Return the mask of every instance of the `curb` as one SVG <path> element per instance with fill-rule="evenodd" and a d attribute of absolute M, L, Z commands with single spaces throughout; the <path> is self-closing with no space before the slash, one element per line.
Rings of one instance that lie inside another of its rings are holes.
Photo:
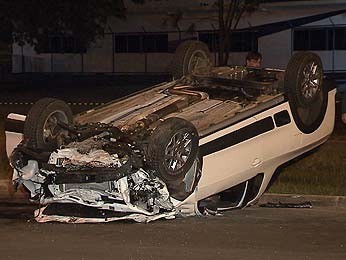
<path fill-rule="evenodd" d="M 312 206 L 315 207 L 331 207 L 346 208 L 346 196 L 335 196 L 313 195 L 309 195 L 287 194 L 273 194 L 267 193 L 263 195 L 262 195 L 257 204 L 259 205 L 269 203 L 267 202 L 276 203 L 303 203 L 307 201 L 311 202 Z"/>

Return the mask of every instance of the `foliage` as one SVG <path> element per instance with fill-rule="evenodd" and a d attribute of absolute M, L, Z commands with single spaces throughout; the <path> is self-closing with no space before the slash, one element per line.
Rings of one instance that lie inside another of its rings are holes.
<path fill-rule="evenodd" d="M 21 45 L 28 43 L 34 46 L 39 51 L 40 43 L 46 39 L 47 35 L 58 34 L 62 35 L 67 34 L 72 35 L 79 40 L 82 45 L 86 47 L 98 37 L 104 33 L 109 17 L 115 17 L 125 19 L 126 11 L 123 0 L 29 0 L 0 0 L 0 31 L 12 32 L 14 37 L 7 40 L 13 40 Z M 143 3 L 145 0 L 131 0 L 136 3 Z"/>
<path fill-rule="evenodd" d="M 250 14 L 258 10 L 260 3 L 266 2 L 262 0 L 217 0 L 215 4 L 218 9 L 219 37 L 219 65 L 226 65 L 228 60 L 229 54 L 230 45 L 231 41 L 230 42 L 232 31 L 236 29 L 238 25 L 241 18 L 245 14 Z"/>

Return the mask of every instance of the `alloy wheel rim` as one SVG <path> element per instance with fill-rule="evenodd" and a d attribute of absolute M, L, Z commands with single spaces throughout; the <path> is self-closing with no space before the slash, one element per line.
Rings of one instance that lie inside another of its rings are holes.
<path fill-rule="evenodd" d="M 58 137 L 61 133 L 61 128 L 58 124 L 59 121 L 64 123 L 68 123 L 68 119 L 66 114 L 60 111 L 55 111 L 49 115 L 44 123 L 43 130 L 43 139 L 46 144 L 50 143 Z"/>
<path fill-rule="evenodd" d="M 172 175 L 176 175 L 174 174 L 181 169 L 186 163 L 191 153 L 192 147 L 192 133 L 185 131 L 179 131 L 173 135 L 165 149 L 165 157 L 164 159 L 166 168 L 167 168 Z"/>
<path fill-rule="evenodd" d="M 201 67 L 205 67 L 209 59 L 205 53 L 205 52 L 198 50 L 196 50 L 191 56 L 191 57 L 188 64 L 188 72 L 191 73 L 197 70 Z"/>
<path fill-rule="evenodd" d="M 310 101 L 314 99 L 318 94 L 321 90 L 321 69 L 319 65 L 314 62 L 310 62 L 312 63 L 307 64 L 304 69 L 303 72 L 303 80 L 301 86 L 301 93 L 304 98 L 308 101 Z"/>

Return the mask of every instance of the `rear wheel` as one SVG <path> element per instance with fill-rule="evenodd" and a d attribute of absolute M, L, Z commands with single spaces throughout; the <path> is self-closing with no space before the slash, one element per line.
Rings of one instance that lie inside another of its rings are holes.
<path fill-rule="evenodd" d="M 200 41 L 189 40 L 184 42 L 180 44 L 176 50 L 174 58 L 172 64 L 172 74 L 174 78 L 180 78 L 187 75 L 194 73 L 201 74 L 208 73 L 211 68 L 211 57 L 210 52 L 207 45 Z"/>
<path fill-rule="evenodd" d="M 288 64 L 286 69 L 284 82 L 285 92 L 289 101 L 292 114 L 299 129 L 305 133 L 310 133 L 318 129 L 323 120 L 326 110 L 328 98 L 327 97 L 327 91 L 323 84 L 323 68 L 321 60 L 316 54 L 308 52 L 300 52 L 293 55 Z"/>

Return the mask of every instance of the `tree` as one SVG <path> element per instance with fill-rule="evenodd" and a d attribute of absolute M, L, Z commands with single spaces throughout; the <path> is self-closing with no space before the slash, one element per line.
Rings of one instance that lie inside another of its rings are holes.
<path fill-rule="evenodd" d="M 12 35 L 8 40 L 13 41 L 21 45 L 27 43 L 33 46 L 38 52 L 48 35 L 57 34 L 68 34 L 73 36 L 86 48 L 98 37 L 103 35 L 110 17 L 116 17 L 124 20 L 126 13 L 126 9 L 123 0 L 29 0 L 0 0 L 0 31 L 11 31 Z M 145 0 L 131 0 L 136 3 L 143 3 Z"/>
<path fill-rule="evenodd" d="M 226 65 L 229 57 L 229 51 L 231 47 L 231 40 L 233 31 L 236 30 L 241 18 L 246 14 L 250 14 L 258 10 L 261 3 L 269 2 L 265 0 L 215 0 L 214 4 L 211 5 L 212 9 L 210 13 L 206 16 L 204 15 L 191 17 L 193 20 L 206 21 L 206 20 L 211 21 L 218 23 L 219 30 L 217 35 L 218 41 L 218 62 L 220 66 Z M 184 13 L 181 9 L 178 9 L 165 16 L 162 25 L 166 26 L 169 22 L 172 27 L 176 28 L 180 31 L 181 30 L 180 25 L 181 21 L 183 20 L 187 21 L 189 18 L 188 14 Z M 186 32 L 193 32 L 195 29 L 195 23 L 191 23 Z"/>
<path fill-rule="evenodd" d="M 262 0 L 217 0 L 216 5 L 218 9 L 219 38 L 219 48 L 218 53 L 219 65 L 226 65 L 229 57 L 229 50 L 231 46 L 231 41 L 232 33 L 237 27 L 242 16 L 247 13 L 247 14 L 255 12 L 259 7 L 260 3 L 266 2 Z"/>

